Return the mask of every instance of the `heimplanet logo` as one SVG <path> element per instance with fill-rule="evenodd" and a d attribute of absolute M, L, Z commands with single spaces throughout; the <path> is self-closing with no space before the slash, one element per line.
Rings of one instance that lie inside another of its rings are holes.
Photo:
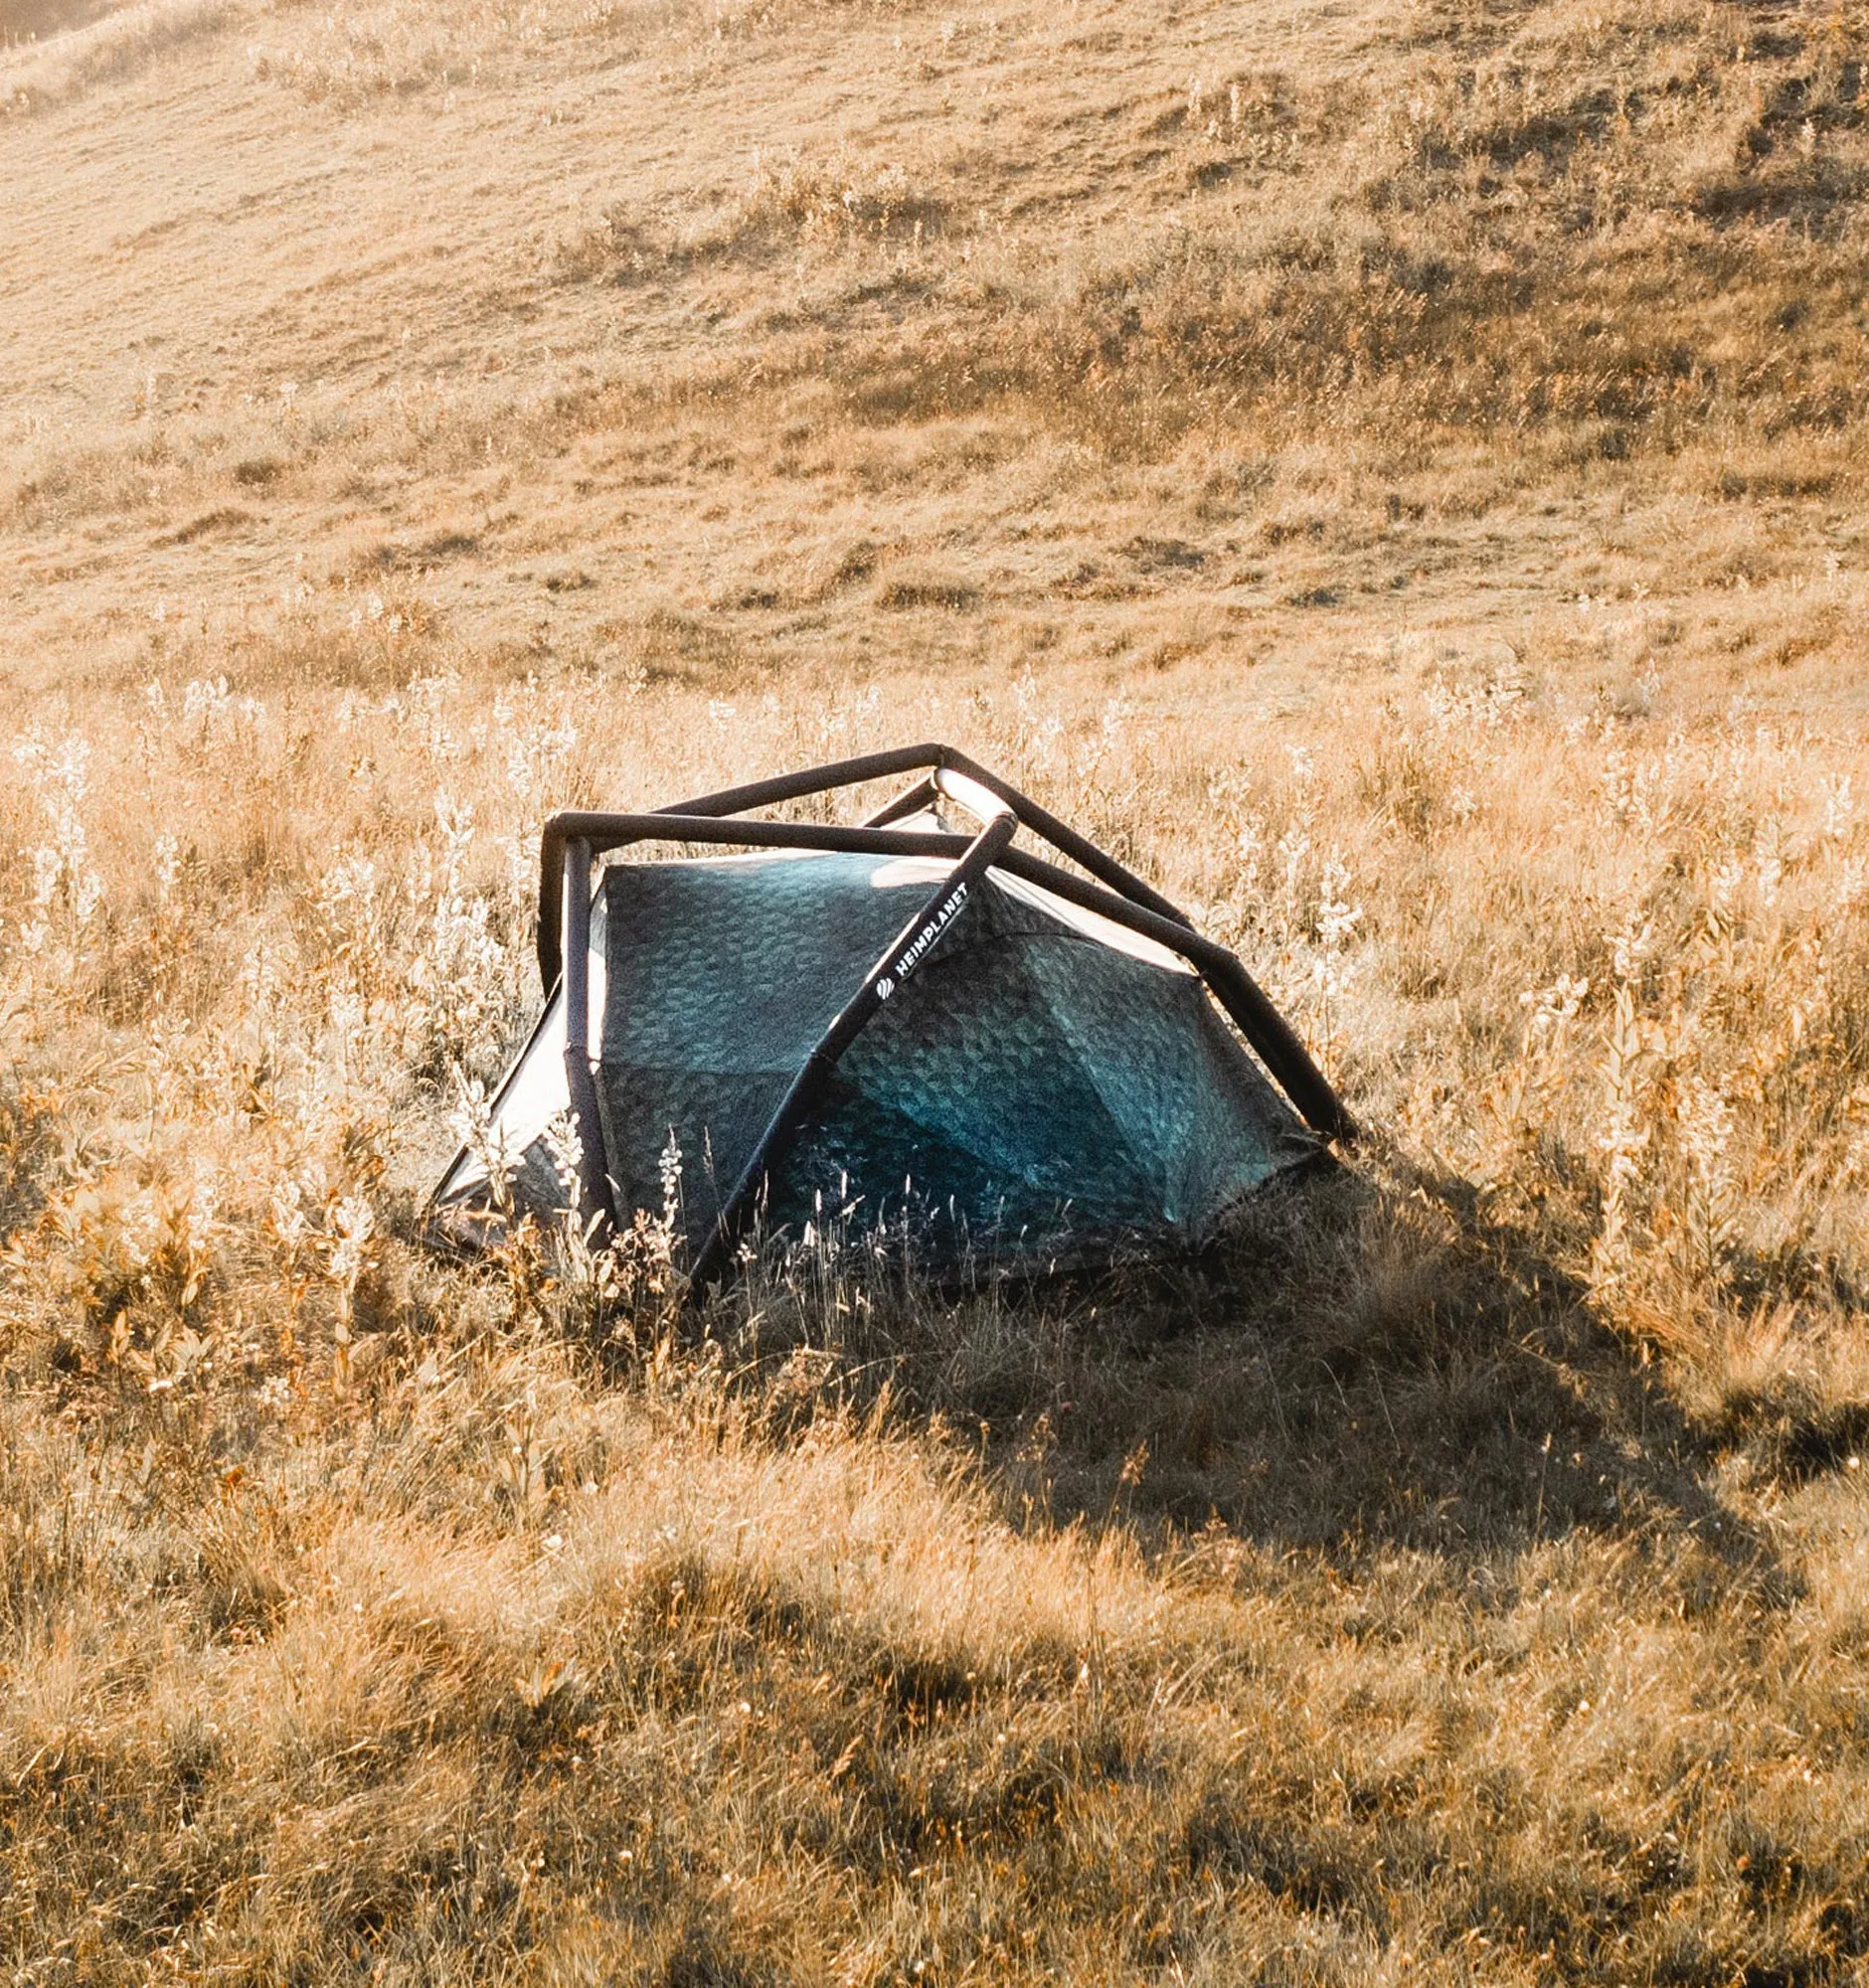
<path fill-rule="evenodd" d="M 964 904 L 968 892 L 965 881 L 956 884 L 954 890 L 917 933 L 905 951 L 894 963 L 893 972 L 880 976 L 874 990 L 879 1000 L 887 1000 L 915 969 L 923 957 L 935 942 Z"/>

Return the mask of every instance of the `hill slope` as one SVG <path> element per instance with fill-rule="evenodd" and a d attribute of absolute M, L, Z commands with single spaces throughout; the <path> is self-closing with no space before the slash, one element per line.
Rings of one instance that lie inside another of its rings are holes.
<path fill-rule="evenodd" d="M 1859 550 L 1865 361 L 1861 53 L 1849 15 L 1652 8 L 1219 5 L 1163 10 L 677 5 L 301 9 L 178 3 L 134 8 L 6 61 L 9 240 L 1 323 L 7 522 L 22 551 L 7 597 L 15 669 L 150 594 L 246 621 L 290 579 L 321 591 L 388 571 L 485 639 L 601 661 L 616 648 L 666 662 L 654 615 L 697 613 L 738 656 L 778 661 L 821 640 L 881 660 L 954 643 L 952 616 L 876 618 L 928 592 L 1062 618 L 1076 649 L 1126 638 L 1227 657 L 1360 647 L 1375 628 L 1519 627 L 1581 591 L 1677 601 L 1739 667 L 1854 639 L 1781 591 Z M 1715 596 L 1736 586 L 1774 591 L 1775 643 Z"/>

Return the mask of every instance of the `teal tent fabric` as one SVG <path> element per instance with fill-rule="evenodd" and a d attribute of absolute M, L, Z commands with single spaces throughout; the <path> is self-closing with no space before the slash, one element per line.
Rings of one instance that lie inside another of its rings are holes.
<path fill-rule="evenodd" d="M 883 1227 L 936 1269 L 965 1261 L 1023 1269 L 1205 1241 L 1239 1197 L 1315 1155 L 1317 1144 L 1222 1019 L 1197 976 L 1161 949 L 994 871 L 923 965 L 880 1010 L 842 1059 L 830 1091 L 768 1181 L 765 1228 L 798 1237 L 807 1221 L 836 1220 L 847 1233 Z M 614 865 L 602 873 L 594 913 L 592 1040 L 604 1150 L 619 1218 L 662 1214 L 670 1172 L 678 1168 L 678 1224 L 687 1249 L 698 1250 L 793 1077 L 879 958 L 939 881 L 944 864 L 868 856 L 786 855 Z M 527 1127 L 514 1123 L 507 1148 L 528 1154 L 515 1190 L 543 1213 L 563 1201 Z M 469 1203 L 485 1186 L 457 1167 L 437 1200 Z M 547 1020 L 527 1056 L 562 1061 L 563 1029 Z M 565 1091 L 548 1074 L 531 1085 L 531 1111 Z"/>

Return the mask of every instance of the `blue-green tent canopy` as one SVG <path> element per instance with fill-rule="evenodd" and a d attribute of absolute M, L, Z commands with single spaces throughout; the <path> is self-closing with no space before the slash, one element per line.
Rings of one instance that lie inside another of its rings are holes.
<path fill-rule="evenodd" d="M 800 1235 L 807 1220 L 890 1230 L 934 1269 L 971 1263 L 1026 1270 L 1206 1240 L 1239 1197 L 1312 1157 L 1320 1147 L 1217 1011 L 1202 980 L 1173 949 L 1007 870 L 993 866 L 915 972 L 884 996 L 760 1186 L 766 1229 Z M 955 864 L 941 857 L 790 852 L 617 864 L 596 871 L 588 948 L 589 1048 L 612 1215 L 621 1224 L 673 1210 L 680 1247 L 701 1251 L 780 1104 L 831 1025 Z M 492 1149 L 512 1167 L 513 1205 L 548 1218 L 575 1202 L 545 1135 L 570 1105 L 563 987 L 494 1100 Z M 484 1240 L 494 1211 L 485 1151 L 461 1153 L 436 1191 L 435 1216 L 445 1234 Z"/>

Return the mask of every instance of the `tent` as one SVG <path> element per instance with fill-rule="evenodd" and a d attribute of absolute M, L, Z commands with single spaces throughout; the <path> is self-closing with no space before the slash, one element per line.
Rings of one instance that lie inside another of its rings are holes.
<path fill-rule="evenodd" d="M 1353 1132 L 1345 1107 L 1246 969 L 1138 878 L 1032 801 L 950 747 L 928 746 L 869 755 L 635 814 L 560 813 L 544 829 L 538 945 L 546 1012 L 491 1102 L 491 1135 L 457 1155 L 432 1197 L 431 1233 L 469 1249 L 498 1240 L 505 1209 L 601 1228 L 668 1217 L 697 1285 L 730 1271 L 752 1227 L 798 1236 L 811 1221 L 886 1232 L 940 1273 L 975 1264 L 1023 1272 L 1204 1242 L 1238 1199 Z M 914 783 L 859 827 L 767 818 L 753 811 L 910 773 Z M 605 861 L 646 843 L 700 851 L 651 860 Z M 1021 832 L 1076 867 L 1067 869 L 1014 841 Z"/>

